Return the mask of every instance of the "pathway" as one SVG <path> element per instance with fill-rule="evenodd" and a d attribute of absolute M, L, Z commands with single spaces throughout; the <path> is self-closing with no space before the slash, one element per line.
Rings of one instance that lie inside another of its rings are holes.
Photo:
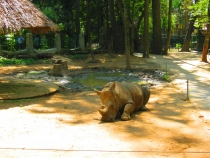
<path fill-rule="evenodd" d="M 173 83 L 175 84 L 186 94 L 185 99 L 189 98 L 190 102 L 196 107 L 197 111 L 196 116 L 200 118 L 202 118 L 201 127 L 202 128 L 203 128 L 206 135 L 210 142 L 210 86 L 210 64 L 208 63 L 200 62 L 201 52 L 169 52 L 169 55 L 167 56 L 150 55 L 150 57 L 147 61 L 158 62 L 162 67 L 162 68 L 168 72 L 169 76 L 172 75 L 173 79 Z"/>

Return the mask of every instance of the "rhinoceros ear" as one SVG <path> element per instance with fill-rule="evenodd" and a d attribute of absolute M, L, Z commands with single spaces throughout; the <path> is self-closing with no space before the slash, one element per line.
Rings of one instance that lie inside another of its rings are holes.
<path fill-rule="evenodd" d="M 100 95 L 101 93 L 102 92 L 96 89 L 93 90 L 95 91 L 97 95 Z"/>
<path fill-rule="evenodd" d="M 115 82 L 113 82 L 110 87 L 109 89 L 112 91 L 115 89 Z"/>

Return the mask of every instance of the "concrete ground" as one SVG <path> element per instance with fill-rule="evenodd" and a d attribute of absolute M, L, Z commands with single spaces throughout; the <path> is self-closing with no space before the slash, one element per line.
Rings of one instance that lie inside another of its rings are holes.
<path fill-rule="evenodd" d="M 188 52 L 172 52 L 174 51 L 170 52 L 168 56 L 161 56 L 153 55 L 149 56 L 152 58 L 148 59 L 148 61 L 156 62 L 161 65 L 162 68 L 167 71 L 169 75 L 173 75 L 173 81 L 172 83 L 176 85 L 187 95 L 186 99 L 190 99 L 189 100 L 194 106 L 197 110 L 197 114 L 196 115 L 202 119 L 200 128 L 204 128 L 203 129 L 206 135 L 206 139 L 208 139 L 210 144 L 210 65 L 209 63 L 201 62 L 200 61 L 201 56 L 201 52 L 196 51 Z M 210 62 L 210 56 L 208 56 L 208 62 Z"/>

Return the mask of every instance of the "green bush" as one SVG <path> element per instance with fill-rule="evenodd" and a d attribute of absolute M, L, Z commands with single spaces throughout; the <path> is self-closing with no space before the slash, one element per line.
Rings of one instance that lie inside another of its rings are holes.
<path fill-rule="evenodd" d="M 183 46 L 179 43 L 176 43 L 176 49 L 180 50 L 179 49 Z"/>
<path fill-rule="evenodd" d="M 170 77 L 166 74 L 165 73 L 162 77 L 163 80 L 170 82 L 171 81 Z"/>
<path fill-rule="evenodd" d="M 50 60 L 36 60 L 32 58 L 24 59 L 20 59 L 12 58 L 14 59 L 9 59 L 2 57 L 0 57 L 0 66 L 13 65 L 28 65 L 35 64 L 39 64 L 46 63 L 44 64 L 48 63 L 52 63 L 52 61 Z"/>

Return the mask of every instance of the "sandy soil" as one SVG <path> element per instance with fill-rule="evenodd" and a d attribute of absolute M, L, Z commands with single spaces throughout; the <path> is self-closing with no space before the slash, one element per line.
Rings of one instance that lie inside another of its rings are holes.
<path fill-rule="evenodd" d="M 158 86 L 151 88 L 151 96 L 147 105 L 148 111 L 133 113 L 131 121 L 121 121 L 119 119 L 112 123 L 105 123 L 100 121 L 101 117 L 97 110 L 101 104 L 99 97 L 92 91 L 73 93 L 61 87 L 58 93 L 36 98 L 29 99 L 0 101 L 0 152 L 3 157 L 31 157 L 54 157 L 148 157 L 175 157 L 210 157 L 209 150 L 209 142 L 205 138 L 204 132 L 200 125 L 203 117 L 198 115 L 197 110 L 190 102 L 186 101 L 186 97 L 184 93 L 173 84 L 168 83 L 164 86 Z M 86 62 L 90 60 L 68 60 L 68 63 L 70 72 L 85 71 L 80 68 L 90 69 L 98 67 L 106 67 L 121 68 L 125 67 L 125 56 L 121 55 L 113 57 L 99 55 L 95 57 L 101 61 L 96 63 Z M 0 74 L 13 73 L 17 71 L 25 71 L 37 69 L 50 69 L 52 65 L 38 65 L 32 66 L 4 67 L 0 69 Z M 141 67 L 148 68 L 159 68 L 158 64 L 154 63 L 147 63 L 145 59 L 133 57 L 131 60 L 133 68 Z"/>

